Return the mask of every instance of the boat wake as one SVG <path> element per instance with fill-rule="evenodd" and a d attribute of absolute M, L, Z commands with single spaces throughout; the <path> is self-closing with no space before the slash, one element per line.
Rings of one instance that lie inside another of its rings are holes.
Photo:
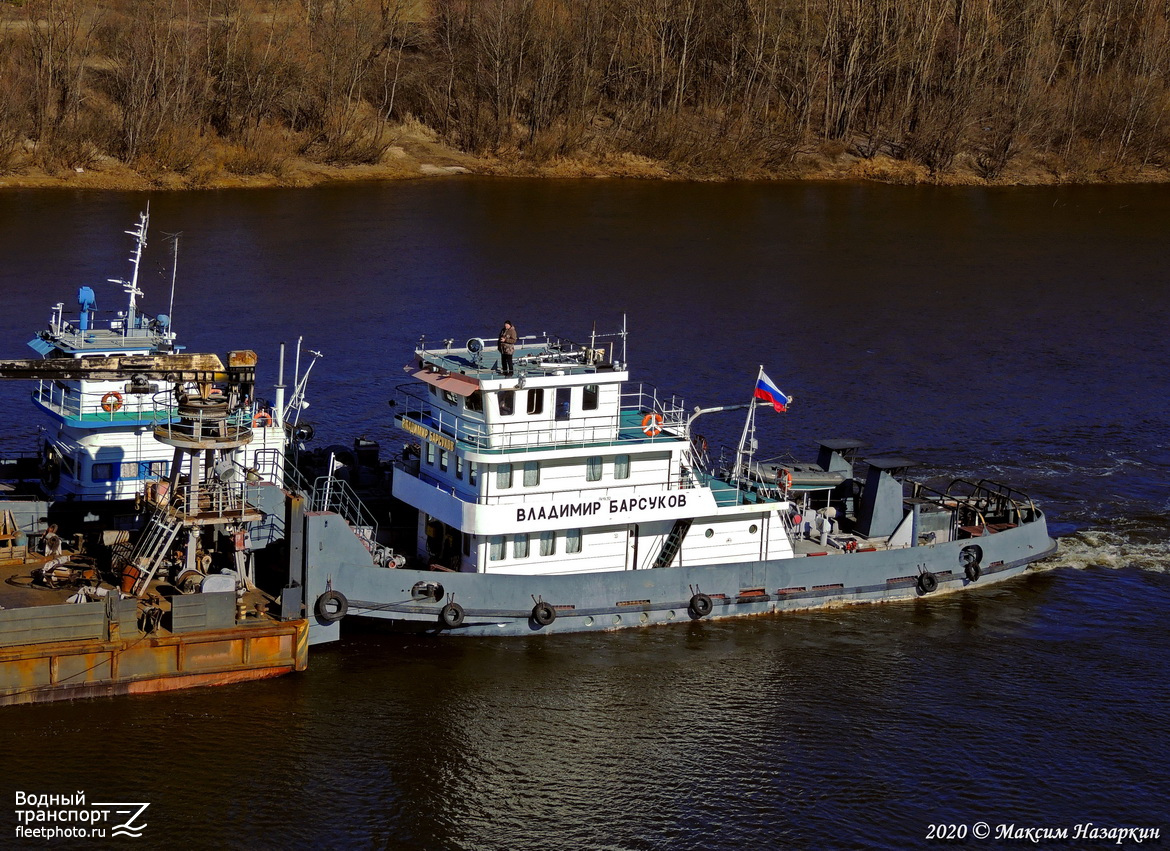
<path fill-rule="evenodd" d="M 1086 529 L 1059 539 L 1060 548 L 1059 555 L 1043 563 L 1042 568 L 1070 567 L 1077 569 L 1100 567 L 1111 569 L 1134 568 L 1157 573 L 1170 573 L 1170 541 L 1145 539 L 1141 535 L 1115 531 Z"/>

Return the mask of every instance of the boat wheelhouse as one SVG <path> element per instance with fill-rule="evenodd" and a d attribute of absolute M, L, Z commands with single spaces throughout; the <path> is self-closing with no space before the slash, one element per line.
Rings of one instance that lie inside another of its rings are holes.
<path fill-rule="evenodd" d="M 665 397 L 646 384 L 630 385 L 626 365 L 597 344 L 581 347 L 557 338 L 523 339 L 516 349 L 514 378 L 499 374 L 495 353 L 488 353 L 477 338 L 461 349 L 420 347 L 407 371 L 418 383 L 399 398 L 396 423 L 419 440 L 415 463 L 401 465 L 394 478 L 394 496 L 419 510 L 418 553 L 431 563 L 466 572 L 530 575 L 642 569 L 694 563 L 711 564 L 792 556 L 789 503 L 785 493 L 763 485 L 746 489 L 709 474 L 701 445 L 690 437 L 692 414 L 677 397 Z"/>

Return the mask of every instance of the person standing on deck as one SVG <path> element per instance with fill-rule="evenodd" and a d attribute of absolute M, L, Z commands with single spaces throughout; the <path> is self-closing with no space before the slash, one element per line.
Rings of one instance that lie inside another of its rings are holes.
<path fill-rule="evenodd" d="M 518 338 L 517 332 L 510 320 L 506 320 L 499 334 L 498 349 L 501 355 L 500 360 L 500 368 L 503 375 L 510 377 L 513 373 L 513 356 Z"/>

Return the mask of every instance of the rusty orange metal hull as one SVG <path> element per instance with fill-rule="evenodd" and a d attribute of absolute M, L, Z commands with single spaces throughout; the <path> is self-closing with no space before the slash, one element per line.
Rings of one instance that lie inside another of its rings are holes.
<path fill-rule="evenodd" d="M 231 628 L 175 634 L 141 636 L 125 639 L 67 641 L 0 648 L 0 706 L 114 695 L 151 693 L 275 677 L 307 668 L 308 626 L 307 620 L 239 625 Z"/>

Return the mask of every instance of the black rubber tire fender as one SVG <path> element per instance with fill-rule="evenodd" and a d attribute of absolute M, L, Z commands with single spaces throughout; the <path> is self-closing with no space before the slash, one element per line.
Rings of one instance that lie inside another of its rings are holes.
<path fill-rule="evenodd" d="M 454 602 L 450 602 L 441 609 L 439 615 L 439 621 L 442 626 L 446 628 L 455 628 L 461 626 L 464 621 L 465 615 L 464 610 L 460 604 Z"/>
<path fill-rule="evenodd" d="M 348 611 L 348 599 L 340 592 L 330 589 L 318 597 L 315 606 L 316 613 L 319 619 L 326 623 L 333 623 L 345 617 Z"/>
<path fill-rule="evenodd" d="M 548 626 L 556 620 L 557 614 L 556 609 L 549 603 L 542 601 L 536 604 L 532 610 L 531 617 L 534 622 L 541 626 Z"/>
<path fill-rule="evenodd" d="M 713 610 L 713 603 L 711 599 L 708 595 L 701 593 L 696 593 L 691 598 L 688 605 L 688 609 L 695 618 L 701 618 L 710 615 Z"/>
<path fill-rule="evenodd" d="M 924 595 L 929 594 L 936 590 L 938 586 L 938 579 L 934 574 L 928 571 L 925 571 L 918 576 L 916 585 L 919 592 Z"/>

